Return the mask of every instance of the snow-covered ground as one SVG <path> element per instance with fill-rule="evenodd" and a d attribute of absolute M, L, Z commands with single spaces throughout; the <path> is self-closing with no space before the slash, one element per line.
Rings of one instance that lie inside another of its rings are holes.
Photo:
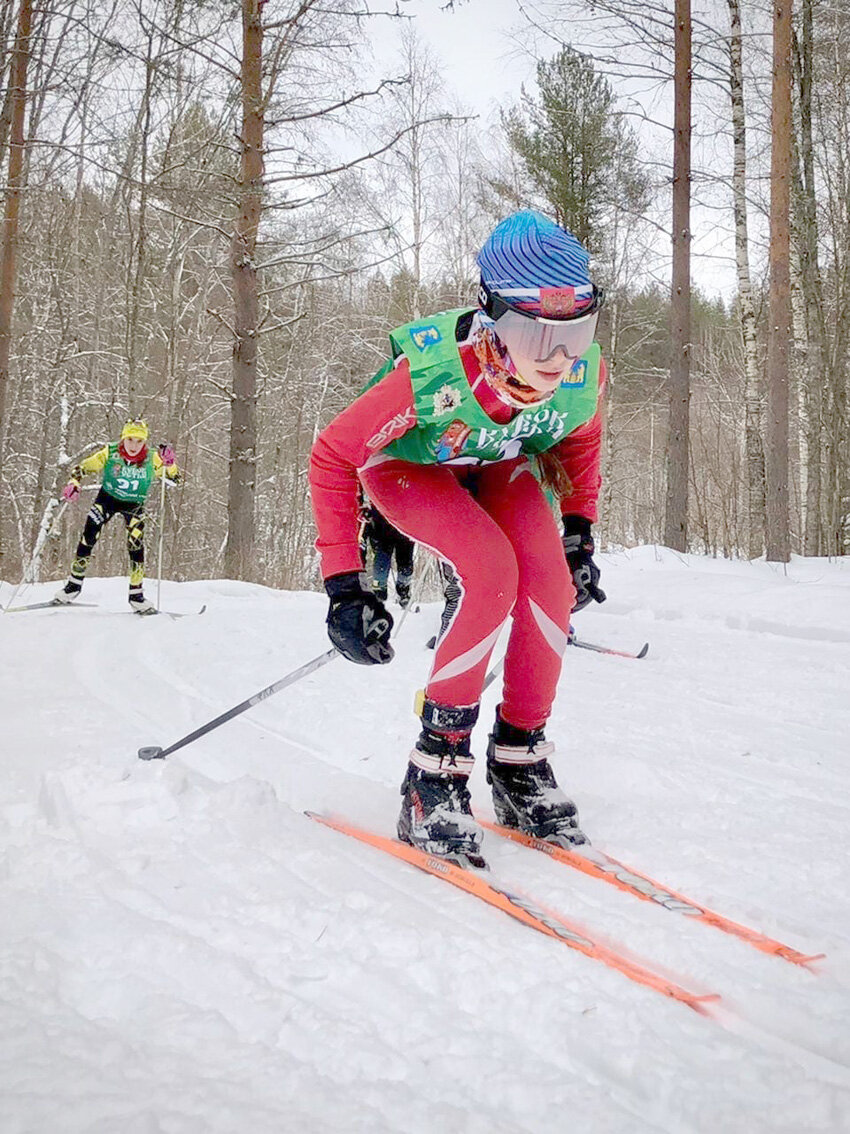
<path fill-rule="evenodd" d="M 90 580 L 83 596 L 98 607 L 0 615 L 0 1125 L 1 1134 L 349 1134 L 507 1134 L 575 1131 L 581 1134 L 846 1132 L 850 1120 L 850 562 L 794 561 L 785 572 L 762 564 L 728 563 L 645 548 L 605 558 L 603 580 L 610 601 L 575 617 L 580 636 L 627 650 L 651 641 L 649 658 L 636 662 L 568 649 L 550 736 L 558 746 L 556 769 L 595 845 L 699 901 L 807 952 L 828 954 L 814 974 L 489 835 L 484 844 L 494 875 L 695 989 L 722 994 L 717 1019 L 707 1020 L 434 879 L 308 820 L 303 809 L 332 811 L 391 835 L 402 774 L 416 728 L 411 699 L 425 677 L 440 609 L 432 604 L 404 620 L 393 665 L 368 670 L 338 660 L 161 763 L 139 762 L 138 746 L 171 742 L 326 649 L 324 598 L 228 582 L 163 584 L 164 605 L 173 611 L 208 606 L 201 617 L 141 619 L 126 612 L 125 580 Z M 474 742 L 481 756 L 498 690 L 489 690 Z M 473 802 L 490 812 L 482 759 L 473 776 Z M 48 597 L 56 586 L 29 588 L 25 601 Z"/>

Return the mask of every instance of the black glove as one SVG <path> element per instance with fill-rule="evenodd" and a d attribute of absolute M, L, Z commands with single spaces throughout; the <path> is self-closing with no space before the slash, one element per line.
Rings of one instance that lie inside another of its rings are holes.
<path fill-rule="evenodd" d="M 330 601 L 330 607 L 327 618 L 328 632 L 331 642 L 346 659 L 362 665 L 386 664 L 394 657 L 394 650 L 389 643 L 393 620 L 381 601 L 372 593 L 364 589 L 358 573 L 353 572 L 330 577 L 324 582 Z"/>
<path fill-rule="evenodd" d="M 564 530 L 562 542 L 567 562 L 571 572 L 576 591 L 576 597 L 573 612 L 580 610 L 593 600 L 599 603 L 604 602 L 607 596 L 598 585 L 600 572 L 592 557 L 595 550 L 590 521 L 582 516 L 563 516 Z"/>

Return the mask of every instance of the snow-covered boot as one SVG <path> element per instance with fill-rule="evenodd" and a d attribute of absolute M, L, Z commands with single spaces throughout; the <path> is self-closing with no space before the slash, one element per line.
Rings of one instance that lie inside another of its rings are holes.
<path fill-rule="evenodd" d="M 68 604 L 76 600 L 80 595 L 82 588 L 82 583 L 72 577 L 67 581 L 62 589 L 55 594 L 53 601 L 60 604 Z"/>
<path fill-rule="evenodd" d="M 497 708 L 496 722 L 489 739 L 487 754 L 487 779 L 492 788 L 494 807 L 499 824 L 517 829 L 535 837 L 569 846 L 587 843 L 587 838 L 579 828 L 577 807 L 558 786 L 548 758 L 554 751 L 554 744 L 546 741 L 543 727 L 532 730 L 518 728 L 504 721 Z"/>
<path fill-rule="evenodd" d="M 432 855 L 451 859 L 460 865 L 482 868 L 486 865 L 480 853 L 482 830 L 471 814 L 468 780 L 473 766 L 469 737 L 477 715 L 477 706 L 455 708 L 435 705 L 426 701 L 422 714 L 423 729 L 412 753 L 405 778 L 401 786 L 402 804 L 397 827 L 399 839 Z"/>
<path fill-rule="evenodd" d="M 141 587 L 131 587 L 128 600 L 131 608 L 135 613 L 142 614 L 151 614 L 156 613 L 156 609 L 153 603 L 145 597 Z"/>

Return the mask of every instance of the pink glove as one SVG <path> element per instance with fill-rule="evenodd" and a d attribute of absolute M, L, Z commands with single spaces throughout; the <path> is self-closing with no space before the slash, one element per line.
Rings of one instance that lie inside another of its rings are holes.
<path fill-rule="evenodd" d="M 176 457 L 174 449 L 168 442 L 159 445 L 159 454 L 164 466 L 169 467 L 175 463 Z"/>
<path fill-rule="evenodd" d="M 63 489 L 61 495 L 62 499 L 69 502 L 76 500 L 80 495 L 80 489 L 79 485 L 73 482 L 69 482 Z"/>

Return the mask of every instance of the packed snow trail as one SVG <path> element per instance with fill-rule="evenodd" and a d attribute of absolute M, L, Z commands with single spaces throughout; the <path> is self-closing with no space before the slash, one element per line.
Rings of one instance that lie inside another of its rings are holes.
<path fill-rule="evenodd" d="M 827 953 L 815 975 L 488 834 L 484 849 L 499 876 L 600 938 L 620 943 L 687 986 L 722 993 L 723 1028 L 522 926 L 432 878 L 318 827 L 302 811 L 338 812 L 391 836 L 405 760 L 417 728 L 410 706 L 433 655 L 423 647 L 440 622 L 437 604 L 406 618 L 392 665 L 372 670 L 336 662 L 161 762 L 138 761 L 140 745 L 168 744 L 326 649 L 324 598 L 228 582 L 163 584 L 163 605 L 176 612 L 208 608 L 203 618 L 127 619 L 124 580 L 89 580 L 84 597 L 99 609 L 1 615 L 0 862 L 0 1090 L 3 1134 L 150 1134 L 278 1134 L 282 1131 L 519 1132 L 574 1128 L 590 1134 L 843 1131 L 850 1127 L 850 698 L 850 562 L 794 561 L 786 571 L 644 549 L 602 559 L 608 603 L 574 618 L 579 636 L 628 650 L 648 638 L 652 650 L 640 663 L 569 649 L 549 735 L 557 743 L 556 769 L 596 847 L 710 907 L 807 953 Z M 472 747 L 482 756 L 499 684 L 488 692 Z M 473 805 L 491 815 L 482 758 L 473 775 Z M 47 600 L 56 588 L 45 583 L 15 601 Z"/>

